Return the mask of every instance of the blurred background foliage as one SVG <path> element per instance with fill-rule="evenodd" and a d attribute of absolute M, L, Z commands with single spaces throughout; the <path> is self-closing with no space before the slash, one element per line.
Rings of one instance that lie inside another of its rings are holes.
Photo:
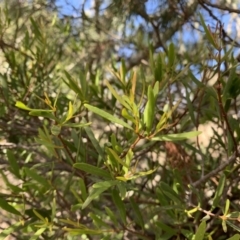
<path fill-rule="evenodd" d="M 239 19 L 240 7 L 238 1 L 195 1 L 173 0 L 166 1 L 148 0 L 108 0 L 49 1 L 39 0 L 26 1 L 16 0 L 2 1 L 0 3 L 0 158 L 1 166 L 0 203 L 2 217 L 0 239 L 8 236 L 15 239 L 239 239 L 239 140 L 240 136 L 239 119 L 239 92 L 240 87 L 238 59 Z"/>

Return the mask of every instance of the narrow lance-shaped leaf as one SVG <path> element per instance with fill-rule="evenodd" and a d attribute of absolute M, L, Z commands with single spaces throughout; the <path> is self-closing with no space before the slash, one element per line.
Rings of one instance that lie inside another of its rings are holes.
<path fill-rule="evenodd" d="M 134 201 L 133 197 L 132 196 L 130 199 L 131 206 L 134 212 L 136 218 L 136 222 L 142 227 L 143 230 L 144 227 L 144 222 L 142 214 L 138 204 Z"/>
<path fill-rule="evenodd" d="M 77 163 L 73 165 L 75 169 L 76 168 L 79 169 L 93 175 L 93 176 L 97 176 L 102 177 L 108 179 L 112 178 L 111 177 L 111 175 L 106 171 L 98 167 L 85 163 Z"/>
<path fill-rule="evenodd" d="M 39 175 L 34 169 L 30 169 L 26 167 L 24 167 L 24 170 L 27 176 L 31 178 L 41 185 L 48 189 L 50 186 L 49 182 L 47 180 L 44 176 Z"/>
<path fill-rule="evenodd" d="M 115 98 L 126 108 L 130 110 L 131 110 L 130 106 L 124 101 L 123 97 L 118 94 L 108 81 L 106 81 L 106 84 L 108 88 Z"/>
<path fill-rule="evenodd" d="M 84 104 L 85 107 L 91 111 L 108 120 L 114 123 L 116 123 L 122 126 L 132 130 L 132 127 L 127 124 L 127 123 L 120 119 L 110 114 L 105 111 L 98 108 L 90 105 L 88 104 Z"/>
<path fill-rule="evenodd" d="M 69 105 L 68 110 L 66 121 L 67 121 L 73 117 L 73 106 L 71 102 L 72 101 L 69 101 Z"/>
<path fill-rule="evenodd" d="M 130 94 L 130 98 L 131 102 L 134 102 L 135 97 L 135 93 L 137 80 L 137 72 L 135 71 L 133 71 L 133 74 L 131 80 L 132 85 Z"/>
<path fill-rule="evenodd" d="M 113 156 L 114 160 L 117 160 L 115 161 L 121 164 L 121 165 L 126 167 L 127 169 L 128 167 L 124 161 L 123 163 L 123 161 L 117 154 L 114 150 L 110 148 L 106 148 L 107 153 L 112 156 Z"/>
<path fill-rule="evenodd" d="M 104 152 L 102 148 L 99 143 L 99 142 L 95 137 L 91 129 L 92 128 L 86 127 L 84 129 L 88 136 L 91 142 L 98 153 L 103 159 L 104 157 Z M 87 120 L 83 119 L 84 122 Z"/>
<path fill-rule="evenodd" d="M 112 197 L 115 204 L 119 212 L 121 219 L 124 224 L 126 224 L 126 212 L 125 205 L 124 205 L 122 200 L 121 199 L 117 190 L 115 188 L 112 192 Z"/>
<path fill-rule="evenodd" d="M 240 235 L 239 234 L 235 234 L 235 235 L 227 239 L 228 240 L 239 240 L 240 239 Z"/>
<path fill-rule="evenodd" d="M 224 232 L 226 233 L 227 231 L 227 225 L 225 220 L 222 220 L 222 227 Z"/>
<path fill-rule="evenodd" d="M 196 233 L 195 236 L 194 240 L 203 240 L 204 238 L 205 233 L 206 229 L 206 221 L 202 221 L 200 225 L 199 224 L 199 228 L 198 228 Z"/>
<path fill-rule="evenodd" d="M 175 59 L 175 50 L 174 45 L 172 42 L 169 46 L 168 53 L 168 63 L 169 67 L 173 67 Z"/>
<path fill-rule="evenodd" d="M 125 86 L 126 82 L 126 78 L 125 80 L 126 76 L 126 68 L 125 61 L 122 57 L 121 61 L 120 74 L 120 79 L 121 81 Z"/>
<path fill-rule="evenodd" d="M 225 184 L 226 178 L 225 174 L 222 174 L 220 178 L 219 183 L 216 190 L 214 197 L 212 206 L 211 210 L 215 209 L 217 207 L 220 200 L 221 199 Z"/>
<path fill-rule="evenodd" d="M 12 206 L 4 199 L 1 197 L 0 198 L 0 208 L 1 208 L 6 211 L 13 214 L 17 215 L 21 215 L 22 214 L 18 211 Z"/>
<path fill-rule="evenodd" d="M 22 222 L 20 220 L 19 222 L 12 224 L 10 224 L 12 225 L 8 227 L 3 230 L 1 230 L 0 236 L 0 240 L 4 240 L 7 239 L 8 236 L 10 236 L 10 234 L 16 231 L 22 226 Z"/>
<path fill-rule="evenodd" d="M 161 82 L 163 78 L 163 63 L 162 58 L 160 52 L 157 57 L 157 59 L 155 65 L 154 73 L 155 81 Z"/>
<path fill-rule="evenodd" d="M 62 126 L 64 127 L 79 128 L 86 128 L 84 127 L 88 126 L 92 124 L 91 122 L 87 123 L 66 123 Z"/>
<path fill-rule="evenodd" d="M 228 225 L 239 232 L 240 232 L 240 227 L 239 227 L 231 222 L 232 221 L 226 220 L 226 224 Z"/>
<path fill-rule="evenodd" d="M 126 119 L 134 123 L 135 125 L 136 123 L 136 122 L 134 118 L 127 112 L 126 108 L 123 108 L 122 111 L 122 116 Z"/>
<path fill-rule="evenodd" d="M 225 217 L 228 213 L 230 204 L 230 203 L 229 199 L 227 199 L 226 202 L 224 212 Z"/>
<path fill-rule="evenodd" d="M 78 94 L 79 97 L 81 101 L 84 101 L 85 100 L 81 89 L 78 85 L 77 83 L 71 76 L 67 71 L 64 71 L 66 78 L 67 76 L 68 81 L 64 80 L 63 80 L 67 85 L 70 89 L 71 89 L 77 94 Z"/>
<path fill-rule="evenodd" d="M 93 200 L 96 198 L 102 193 L 108 189 L 112 186 L 116 185 L 117 182 L 115 181 L 104 181 L 104 182 L 97 183 L 93 185 L 90 191 L 90 193 L 86 200 L 85 201 L 82 206 L 82 209 L 86 208 L 91 202 Z M 102 185 L 100 184 L 102 183 Z"/>
<path fill-rule="evenodd" d="M 159 135 L 150 139 L 153 141 L 176 141 L 189 139 L 197 136 L 202 132 L 199 131 L 194 131 L 190 132 L 175 134 Z"/>
<path fill-rule="evenodd" d="M 8 149 L 7 151 L 7 155 L 10 166 L 12 171 L 16 177 L 20 178 L 19 166 L 17 161 L 12 151 Z"/>
<path fill-rule="evenodd" d="M 146 125 L 146 129 L 149 134 L 151 132 L 154 118 L 155 110 L 155 99 L 152 87 L 149 84 L 148 91 L 148 100 L 146 106 L 144 110 L 143 118 L 144 120 L 144 124 Z"/>
<path fill-rule="evenodd" d="M 213 45 L 215 49 L 218 49 L 219 47 L 216 42 L 211 32 L 206 25 L 204 20 L 201 14 L 199 14 L 200 18 L 200 21 L 203 27 L 206 34 L 208 40 L 212 45 L 212 47 Z"/>

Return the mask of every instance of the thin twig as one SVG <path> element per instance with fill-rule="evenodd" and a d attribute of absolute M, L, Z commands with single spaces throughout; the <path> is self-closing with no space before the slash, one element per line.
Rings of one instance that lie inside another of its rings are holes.
<path fill-rule="evenodd" d="M 230 164 L 234 162 L 237 158 L 239 154 L 240 150 L 240 147 L 239 147 L 237 152 L 236 152 L 222 164 L 218 167 L 206 175 L 202 178 L 190 185 L 193 187 L 196 187 L 205 182 L 212 177 L 216 175 L 226 167 Z"/>

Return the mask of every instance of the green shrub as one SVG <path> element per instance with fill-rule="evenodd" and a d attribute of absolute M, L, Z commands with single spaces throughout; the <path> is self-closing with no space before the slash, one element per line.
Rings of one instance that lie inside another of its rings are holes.
<path fill-rule="evenodd" d="M 149 43 L 148 64 L 129 69 L 123 59 L 120 65 L 112 60 L 107 67 L 99 65 L 94 71 L 86 63 L 71 69 L 71 64 L 74 59 L 69 52 L 74 50 L 78 43 L 74 36 L 70 36 L 71 26 L 68 22 L 64 25 L 54 14 L 33 12 L 30 19 L 25 12 L 18 21 L 24 30 L 17 28 L 13 18 L 6 9 L 2 12 L 1 37 L 6 30 L 10 32 L 1 42 L 3 68 L 1 72 L 1 111 L 0 115 L 1 133 L 6 143 L 2 142 L 1 164 L 2 188 L 0 194 L 0 206 L 6 222 L 9 226 L 0 233 L 0 239 L 12 234 L 16 239 L 206 239 L 239 239 L 239 184 L 239 161 L 238 163 L 240 130 L 238 117 L 239 95 L 238 62 L 232 57 L 233 49 L 224 50 L 221 41 L 221 26 L 216 26 L 216 34 L 209 29 L 201 16 L 199 18 L 205 33 L 207 47 L 204 62 L 199 68 L 190 61 L 185 65 L 174 44 L 170 43 L 166 52 L 155 53 L 153 46 Z M 15 38 L 22 42 L 19 46 L 8 44 Z M 229 66 L 226 71 L 221 71 L 221 65 L 227 62 Z M 213 62 L 210 66 L 207 57 Z"/>

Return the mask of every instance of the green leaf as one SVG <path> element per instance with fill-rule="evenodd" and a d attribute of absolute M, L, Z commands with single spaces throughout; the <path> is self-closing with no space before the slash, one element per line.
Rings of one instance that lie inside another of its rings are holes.
<path fill-rule="evenodd" d="M 18 211 L 5 200 L 4 198 L 0 197 L 0 208 L 10 213 L 21 216 L 21 213 Z"/>
<path fill-rule="evenodd" d="M 227 199 L 226 202 L 225 206 L 224 215 L 225 216 L 228 214 L 230 203 L 229 199 Z"/>
<path fill-rule="evenodd" d="M 84 129 L 86 133 L 97 152 L 102 158 L 103 160 L 104 158 L 104 152 L 101 147 L 98 140 L 95 137 L 91 129 L 92 128 L 86 127 Z M 86 119 L 82 120 L 85 121 L 85 120 Z"/>
<path fill-rule="evenodd" d="M 213 36 L 213 35 L 206 25 L 204 20 L 201 14 L 199 14 L 200 18 L 200 21 L 203 27 L 206 34 L 208 40 L 217 51 L 219 48 L 219 47 L 216 42 Z"/>
<path fill-rule="evenodd" d="M 23 168 L 26 175 L 37 182 L 38 183 L 43 186 L 47 189 L 51 188 L 51 186 L 45 176 L 42 176 L 37 173 L 34 169 L 30 169 L 26 167 Z"/>
<path fill-rule="evenodd" d="M 126 182 L 126 181 L 135 179 L 137 178 L 146 176 L 153 173 L 155 171 L 156 171 L 157 168 L 155 169 L 144 172 L 138 172 L 135 174 L 126 174 L 123 176 L 117 176 L 116 179 L 118 179 L 118 180 Z"/>
<path fill-rule="evenodd" d="M 240 218 L 240 212 L 232 212 L 228 214 L 225 216 L 228 218 L 238 218 L 236 219 Z"/>
<path fill-rule="evenodd" d="M 121 199 L 125 199 L 127 191 L 126 186 L 126 184 L 121 181 L 117 181 L 117 185 L 120 195 Z"/>
<path fill-rule="evenodd" d="M 240 228 L 238 226 L 227 220 L 226 221 L 227 225 L 228 225 L 239 232 L 240 232 Z"/>
<path fill-rule="evenodd" d="M 32 109 L 28 107 L 23 103 L 19 101 L 17 101 L 15 105 L 17 107 L 24 110 L 31 111 Z"/>
<path fill-rule="evenodd" d="M 122 82 L 125 86 L 126 82 L 126 78 L 125 80 L 126 76 L 126 68 L 125 61 L 122 57 L 121 61 L 120 74 L 121 83 Z"/>
<path fill-rule="evenodd" d="M 38 229 L 30 239 L 31 240 L 35 240 L 39 238 L 42 234 L 43 232 L 47 230 L 47 228 L 45 227 L 41 227 L 43 228 Z"/>
<path fill-rule="evenodd" d="M 51 207 L 52 212 L 51 213 L 51 221 L 53 222 L 55 218 L 56 214 L 57 205 L 56 204 L 56 190 L 54 190 L 53 193 L 53 195 Z"/>
<path fill-rule="evenodd" d="M 109 227 L 109 225 L 104 222 L 101 218 L 101 216 L 97 216 L 97 215 L 91 212 L 90 214 L 89 212 L 89 216 L 92 218 L 93 222 L 97 228 L 105 227 Z"/>
<path fill-rule="evenodd" d="M 59 125 L 53 125 L 51 128 L 51 132 L 54 136 L 58 136 L 61 132 L 61 126 Z"/>
<path fill-rule="evenodd" d="M 87 198 L 87 192 L 85 184 L 83 179 L 81 178 L 79 178 L 79 184 L 81 193 L 81 197 L 84 202 Z"/>
<path fill-rule="evenodd" d="M 223 89 L 223 92 L 222 97 L 224 102 L 226 101 L 229 96 L 230 98 L 230 90 L 233 85 L 234 81 L 237 77 L 238 80 L 238 77 L 236 73 L 236 67 L 233 67 L 230 71 L 229 76 Z"/>
<path fill-rule="evenodd" d="M 167 184 L 163 182 L 160 182 L 159 184 L 159 188 L 164 194 L 165 195 L 171 200 L 180 205 L 181 203 L 181 201 L 179 197 L 175 191 Z"/>
<path fill-rule="evenodd" d="M 171 227 L 167 225 L 162 222 L 158 221 L 157 224 L 160 228 L 160 229 L 164 230 L 164 231 L 169 233 L 173 233 L 173 235 L 177 233 L 177 231 Z"/>
<path fill-rule="evenodd" d="M 20 178 L 19 166 L 17 161 L 12 151 L 8 149 L 7 151 L 7 155 L 11 170 L 14 175 L 18 178 Z"/>
<path fill-rule="evenodd" d="M 105 111 L 98 108 L 90 105 L 88 104 L 84 104 L 85 107 L 91 111 L 114 123 L 116 123 L 120 125 L 129 129 L 133 130 L 132 127 L 127 124 L 127 123 L 120 119 L 106 112 Z"/>
<path fill-rule="evenodd" d="M 154 99 L 156 99 L 159 93 L 159 91 L 160 85 L 158 81 L 156 81 L 154 85 L 153 90 Z"/>
<path fill-rule="evenodd" d="M 220 200 L 222 196 L 225 184 L 226 178 L 225 174 L 222 174 L 219 181 L 215 194 L 214 198 L 213 199 L 212 208 L 211 206 L 211 211 L 215 209 L 217 207 Z"/>
<path fill-rule="evenodd" d="M 94 188 L 108 188 L 112 186 L 116 186 L 114 185 L 118 184 L 119 181 L 113 180 L 109 180 L 111 181 L 104 181 L 96 183 L 91 187 Z"/>
<path fill-rule="evenodd" d="M 70 120 L 73 116 L 73 106 L 70 100 L 69 104 L 67 116 L 66 121 Z"/>
<path fill-rule="evenodd" d="M 227 232 L 227 228 L 226 221 L 224 219 L 222 222 L 222 227 L 224 232 L 226 233 Z"/>
<path fill-rule="evenodd" d="M 109 187 L 109 186 L 101 188 L 96 188 L 92 187 L 90 191 L 90 193 L 85 202 L 83 203 L 82 208 L 83 209 L 87 207 L 92 201 L 93 200 L 98 197 L 99 197 L 100 194 L 106 191 Z"/>
<path fill-rule="evenodd" d="M 56 121 L 58 119 L 53 115 L 52 111 L 53 113 L 53 110 L 44 110 L 38 109 L 40 110 L 31 110 L 29 113 L 29 115 L 33 116 L 37 116 L 45 118 L 48 118 Z"/>
<path fill-rule="evenodd" d="M 104 170 L 92 165 L 85 163 L 75 163 L 77 164 L 72 165 L 76 168 L 86 172 L 94 176 L 97 176 L 102 177 L 106 179 L 111 179 L 111 177 L 110 173 Z"/>
<path fill-rule="evenodd" d="M 115 204 L 118 210 L 122 221 L 125 226 L 126 223 L 126 212 L 125 207 L 122 200 L 121 199 L 117 190 L 115 189 L 113 189 L 112 193 L 112 197 Z"/>
<path fill-rule="evenodd" d="M 228 240 L 240 240 L 240 235 L 239 234 L 235 234 L 235 235 L 227 239 Z"/>
<path fill-rule="evenodd" d="M 128 169 L 129 167 L 130 166 L 126 166 L 128 165 L 124 162 L 123 161 L 117 154 L 114 150 L 110 148 L 106 148 L 107 153 L 112 156 L 113 156 L 114 160 L 117 160 L 115 161 L 119 163 Z"/>
<path fill-rule="evenodd" d="M 204 238 L 205 233 L 206 229 L 206 221 L 202 221 L 198 228 L 196 233 L 195 236 L 194 240 L 203 240 Z"/>
<path fill-rule="evenodd" d="M 189 70 L 188 75 L 195 84 L 200 88 L 205 88 L 205 86 L 200 80 L 196 78 L 194 74 L 193 75 L 192 71 Z"/>
<path fill-rule="evenodd" d="M 123 149 L 122 148 L 117 141 L 116 136 L 114 133 L 112 133 L 111 138 L 111 145 L 114 151 L 118 154 L 122 153 Z"/>
<path fill-rule="evenodd" d="M 191 131 L 193 132 L 188 132 L 175 134 L 161 135 L 159 135 L 150 139 L 153 141 L 176 141 L 189 139 L 197 136 L 202 132 L 198 131 Z"/>
<path fill-rule="evenodd" d="M 80 71 L 79 75 L 80 75 L 79 77 L 82 91 L 84 99 L 88 98 L 87 97 L 88 89 L 88 85 L 89 85 L 87 81 L 87 72 L 86 70 L 84 71 Z"/>
<path fill-rule="evenodd" d="M 168 65 L 170 68 L 173 67 L 175 60 L 175 51 L 174 44 L 172 43 L 170 43 L 168 51 Z"/>
<path fill-rule="evenodd" d="M 33 212 L 39 220 L 43 220 L 41 221 L 46 222 L 46 219 L 35 209 L 33 209 Z"/>
<path fill-rule="evenodd" d="M 167 124 L 168 116 L 168 112 L 164 112 L 159 121 L 156 127 L 156 131 L 159 132 L 168 126 Z"/>
<path fill-rule="evenodd" d="M 111 209 L 105 206 L 105 210 L 109 217 L 110 217 L 111 221 L 114 225 L 116 228 L 118 226 L 118 222 L 116 218 L 116 214 L 114 213 L 113 213 Z"/>
<path fill-rule="evenodd" d="M 110 84 L 107 80 L 106 83 L 106 84 L 108 88 L 113 95 L 123 106 L 129 110 L 131 110 L 131 107 L 127 104 L 129 103 L 126 103 L 122 97 L 123 96 L 120 96 Z"/>
<path fill-rule="evenodd" d="M 80 128 L 82 128 L 88 126 L 92 124 L 93 123 L 89 122 L 87 123 L 64 123 L 63 127 Z"/>
<path fill-rule="evenodd" d="M 30 19 L 33 29 L 33 31 L 37 38 L 40 39 L 42 38 L 42 34 L 40 30 L 38 29 L 40 28 L 37 23 L 36 23 L 32 17 L 30 17 Z"/>
<path fill-rule="evenodd" d="M 149 134 L 151 132 L 154 119 L 155 113 L 155 99 L 152 87 L 149 84 L 148 89 L 148 100 L 145 108 L 144 110 L 143 117 L 145 126 L 146 124 L 146 129 Z"/>
<path fill-rule="evenodd" d="M 161 82 L 163 78 L 163 64 L 161 54 L 159 53 L 157 57 L 156 63 L 155 64 L 154 73 L 155 81 Z"/>
<path fill-rule="evenodd" d="M 68 82 L 65 80 L 63 80 L 67 86 L 77 94 L 78 94 L 79 97 L 81 101 L 84 101 L 85 100 L 81 89 L 78 85 L 77 83 L 71 76 L 67 71 L 64 71 L 65 75 L 67 78 Z"/>
<path fill-rule="evenodd" d="M 122 116 L 126 119 L 134 123 L 135 125 L 136 123 L 136 122 L 134 118 L 132 118 L 134 117 L 130 115 L 126 109 L 127 108 L 123 108 L 122 111 Z"/>
<path fill-rule="evenodd" d="M 14 232 L 21 227 L 22 227 L 22 222 L 20 221 L 16 223 L 15 223 L 8 227 L 3 230 L 1 230 L 0 236 L 0 240 L 4 240 L 9 239 L 6 237 L 10 236 L 10 234 Z"/>
<path fill-rule="evenodd" d="M 138 204 L 135 201 L 133 197 L 131 197 L 130 200 L 131 206 L 134 212 L 136 219 L 135 221 L 142 227 L 143 230 L 144 228 L 144 222 L 142 214 Z"/>
<path fill-rule="evenodd" d="M 6 185 L 8 189 L 9 190 L 13 192 L 14 194 L 18 194 L 24 192 L 24 190 L 17 186 L 12 184 L 11 178 L 10 178 L 4 174 L 7 174 L 3 172 L 6 172 L 1 170 L 0 171 L 1 176 L 0 178 Z"/>
<path fill-rule="evenodd" d="M 83 235 L 98 235 L 104 233 L 102 232 L 104 231 L 100 230 L 89 229 L 85 227 L 83 228 L 79 228 L 81 229 L 75 228 L 74 229 L 68 228 L 63 228 L 63 230 L 68 231 L 70 235 L 74 236 Z"/>

